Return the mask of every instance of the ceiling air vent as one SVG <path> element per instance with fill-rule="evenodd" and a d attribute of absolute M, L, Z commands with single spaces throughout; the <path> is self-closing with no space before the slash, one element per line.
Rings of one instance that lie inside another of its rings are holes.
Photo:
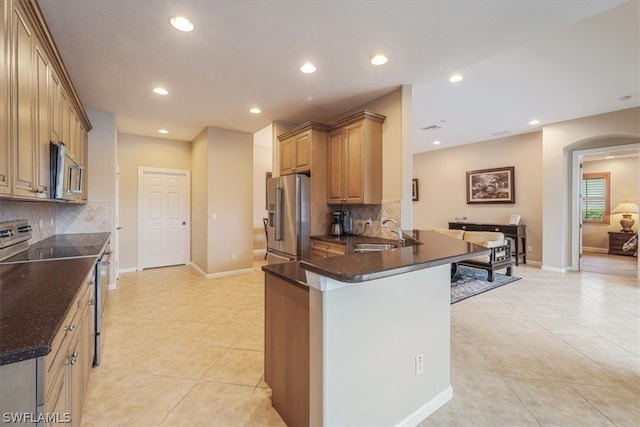
<path fill-rule="evenodd" d="M 507 130 L 503 130 L 501 131 L 492 132 L 491 135 L 498 137 L 509 135 L 513 132 Z"/>
<path fill-rule="evenodd" d="M 428 131 L 432 131 L 436 130 L 441 129 L 441 126 L 439 126 L 434 124 L 434 125 L 427 126 L 422 128 L 422 130 Z"/>

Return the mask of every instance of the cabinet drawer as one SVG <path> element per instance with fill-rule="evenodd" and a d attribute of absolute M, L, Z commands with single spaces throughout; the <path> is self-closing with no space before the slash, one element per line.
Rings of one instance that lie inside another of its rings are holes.
<path fill-rule="evenodd" d="M 341 243 L 336 243 L 317 240 L 311 238 L 311 253 L 313 257 L 322 257 L 341 256 L 346 253 L 346 245 Z"/>

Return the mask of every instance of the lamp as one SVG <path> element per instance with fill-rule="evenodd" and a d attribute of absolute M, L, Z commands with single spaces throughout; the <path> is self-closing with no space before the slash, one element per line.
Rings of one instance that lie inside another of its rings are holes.
<path fill-rule="evenodd" d="M 615 214 L 618 213 L 622 214 L 623 217 L 620 221 L 622 228 L 621 232 L 629 233 L 633 232 L 631 228 L 635 221 L 631 217 L 631 213 L 638 213 L 638 207 L 636 204 L 629 201 L 626 201 L 619 203 L 611 213 Z"/>

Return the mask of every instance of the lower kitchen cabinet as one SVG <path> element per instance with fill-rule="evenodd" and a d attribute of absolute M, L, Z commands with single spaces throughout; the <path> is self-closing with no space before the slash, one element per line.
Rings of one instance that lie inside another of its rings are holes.
<path fill-rule="evenodd" d="M 63 425 L 80 426 L 84 399 L 87 390 L 88 380 L 93 361 L 92 351 L 93 343 L 93 322 L 92 315 L 95 302 L 95 281 L 93 271 L 81 287 L 51 344 L 51 352 L 45 356 L 0 366 L 0 381 L 3 385 L 0 389 L 0 412 L 5 416 L 23 417 L 27 416 L 33 419 L 21 420 L 24 425 L 37 421 L 37 425 Z"/>
<path fill-rule="evenodd" d="M 325 258 L 335 256 L 340 256 L 345 255 L 346 251 L 346 245 L 342 243 L 327 242 L 323 240 L 311 239 L 311 256 L 316 257 Z"/>

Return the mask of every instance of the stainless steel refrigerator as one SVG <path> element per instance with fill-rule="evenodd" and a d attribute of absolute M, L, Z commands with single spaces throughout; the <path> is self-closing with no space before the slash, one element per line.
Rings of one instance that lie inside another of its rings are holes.
<path fill-rule="evenodd" d="M 309 258 L 310 210 L 310 179 L 307 175 L 296 174 L 273 178 L 267 181 L 267 208 L 268 212 L 267 233 L 267 259 L 269 264 L 273 264 Z"/>

